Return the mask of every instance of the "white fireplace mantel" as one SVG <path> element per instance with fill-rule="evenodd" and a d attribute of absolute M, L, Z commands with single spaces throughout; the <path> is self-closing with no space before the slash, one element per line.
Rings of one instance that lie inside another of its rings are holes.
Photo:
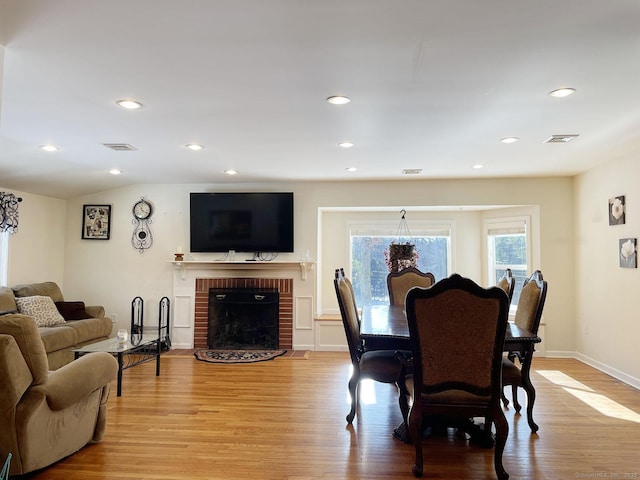
<path fill-rule="evenodd" d="M 299 266 L 302 281 L 307 281 L 307 273 L 313 269 L 315 263 L 310 261 L 216 261 L 169 261 L 176 266 L 176 268 L 181 270 L 181 278 L 185 280 L 187 269 L 210 269 L 214 268 L 228 270 L 273 270 L 290 269 L 295 266 Z"/>
<path fill-rule="evenodd" d="M 193 348 L 194 328 L 195 290 L 196 280 L 203 278 L 229 278 L 238 277 L 261 278 L 291 278 L 293 282 L 293 348 L 312 350 L 314 346 L 314 315 L 315 275 L 308 275 L 315 268 L 315 262 L 311 261 L 221 261 L 189 260 L 187 261 L 168 261 L 174 266 L 173 275 L 173 301 L 172 344 L 177 348 Z"/>

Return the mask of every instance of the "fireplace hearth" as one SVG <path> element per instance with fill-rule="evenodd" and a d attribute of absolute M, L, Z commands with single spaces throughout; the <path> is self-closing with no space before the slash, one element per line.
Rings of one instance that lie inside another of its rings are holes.
<path fill-rule="evenodd" d="M 210 288 L 208 298 L 208 314 L 207 347 L 211 349 L 277 349 L 279 345 L 279 291 L 275 288 Z"/>

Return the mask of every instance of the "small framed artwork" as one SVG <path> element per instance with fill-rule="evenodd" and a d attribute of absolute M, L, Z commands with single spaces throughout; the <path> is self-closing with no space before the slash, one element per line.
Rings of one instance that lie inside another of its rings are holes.
<path fill-rule="evenodd" d="M 110 236 L 110 227 L 111 205 L 83 205 L 83 214 L 82 239 L 99 240 L 109 240 Z"/>
<path fill-rule="evenodd" d="M 619 246 L 620 268 L 637 268 L 637 238 L 626 238 L 619 240 Z"/>
<path fill-rule="evenodd" d="M 609 225 L 620 225 L 625 224 L 625 196 L 615 196 L 617 197 L 610 198 L 608 202 L 609 218 Z"/>

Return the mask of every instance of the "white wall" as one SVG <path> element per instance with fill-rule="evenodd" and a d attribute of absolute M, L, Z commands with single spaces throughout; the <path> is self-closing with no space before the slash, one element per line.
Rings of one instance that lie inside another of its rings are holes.
<path fill-rule="evenodd" d="M 640 196 L 638 192 L 638 179 L 640 175 L 640 166 L 635 158 L 610 162 L 575 178 L 575 195 L 574 199 L 575 223 L 575 298 L 576 350 L 582 360 L 640 388 L 640 364 L 637 360 L 637 340 L 640 335 L 640 326 L 636 301 L 640 287 L 640 270 L 619 267 L 619 238 L 640 238 Z M 626 221 L 624 225 L 608 226 L 608 198 L 625 195 L 626 205 Z"/>
<path fill-rule="evenodd" d="M 11 254 L 10 284 L 52 279 L 62 284 L 66 299 L 103 304 L 108 314 L 116 314 L 118 326 L 127 327 L 130 321 L 130 301 L 136 294 L 145 298 L 147 323 L 155 323 L 157 316 L 157 302 L 164 295 L 171 296 L 173 266 L 168 263 L 178 245 L 188 247 L 189 191 L 277 191 L 293 191 L 295 195 L 296 253 L 281 256 L 280 260 L 300 260 L 308 249 L 312 260 L 321 260 L 316 271 L 318 285 L 325 281 L 327 267 L 332 277 L 334 265 L 324 264 L 317 251 L 320 209 L 324 208 L 347 207 L 392 207 L 427 206 L 502 205 L 540 205 L 540 264 L 531 267 L 541 269 L 550 285 L 545 311 L 547 352 L 572 352 L 576 350 L 574 330 L 574 295 L 573 180 L 569 178 L 536 178 L 532 179 L 447 180 L 379 182 L 326 182 L 267 185 L 137 185 L 93 194 L 65 202 L 26 194 L 21 209 L 20 247 L 14 244 Z M 142 255 L 131 247 L 131 236 L 133 229 L 131 207 L 143 195 L 156 206 L 151 226 L 155 244 Z M 112 204 L 111 240 L 81 240 L 82 205 L 87 203 Z M 481 247 L 466 243 L 466 237 L 476 236 L 473 227 L 471 232 L 456 231 L 458 244 L 469 246 L 458 252 L 454 270 L 482 281 L 482 275 L 476 262 L 467 262 L 476 258 Z M 322 232 L 322 243 L 331 239 L 331 232 Z M 214 259 L 215 255 L 199 254 L 195 259 Z M 626 364 L 620 360 L 619 369 L 624 370 Z M 323 304 L 315 304 L 315 309 L 320 310 Z"/>
<path fill-rule="evenodd" d="M 9 253 L 7 282 L 9 286 L 25 283 L 48 281 L 56 281 L 63 289 L 63 278 L 65 257 L 66 217 L 66 201 L 22 192 L 11 191 L 24 200 L 19 205 L 19 225 L 18 232 L 11 235 L 9 242 Z"/>

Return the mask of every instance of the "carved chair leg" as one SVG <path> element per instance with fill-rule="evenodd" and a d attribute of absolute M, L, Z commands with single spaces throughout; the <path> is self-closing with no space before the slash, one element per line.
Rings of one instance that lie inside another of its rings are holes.
<path fill-rule="evenodd" d="M 494 416 L 493 420 L 496 428 L 494 458 L 494 465 L 497 476 L 499 480 L 508 480 L 509 475 L 504 468 L 502 460 L 504 449 L 507 439 L 509 430 L 509 426 L 503 411 L 498 405 L 494 412 Z"/>
<path fill-rule="evenodd" d="M 349 381 L 348 387 L 350 395 L 351 401 L 351 409 L 349 413 L 346 418 L 347 423 L 351 423 L 355 417 L 358 401 L 358 393 L 359 377 L 354 374 Z"/>
<path fill-rule="evenodd" d="M 513 402 L 516 412 L 520 412 L 521 408 L 521 406 L 518 401 L 517 389 L 518 387 L 516 384 L 512 385 L 512 396 Z"/>

